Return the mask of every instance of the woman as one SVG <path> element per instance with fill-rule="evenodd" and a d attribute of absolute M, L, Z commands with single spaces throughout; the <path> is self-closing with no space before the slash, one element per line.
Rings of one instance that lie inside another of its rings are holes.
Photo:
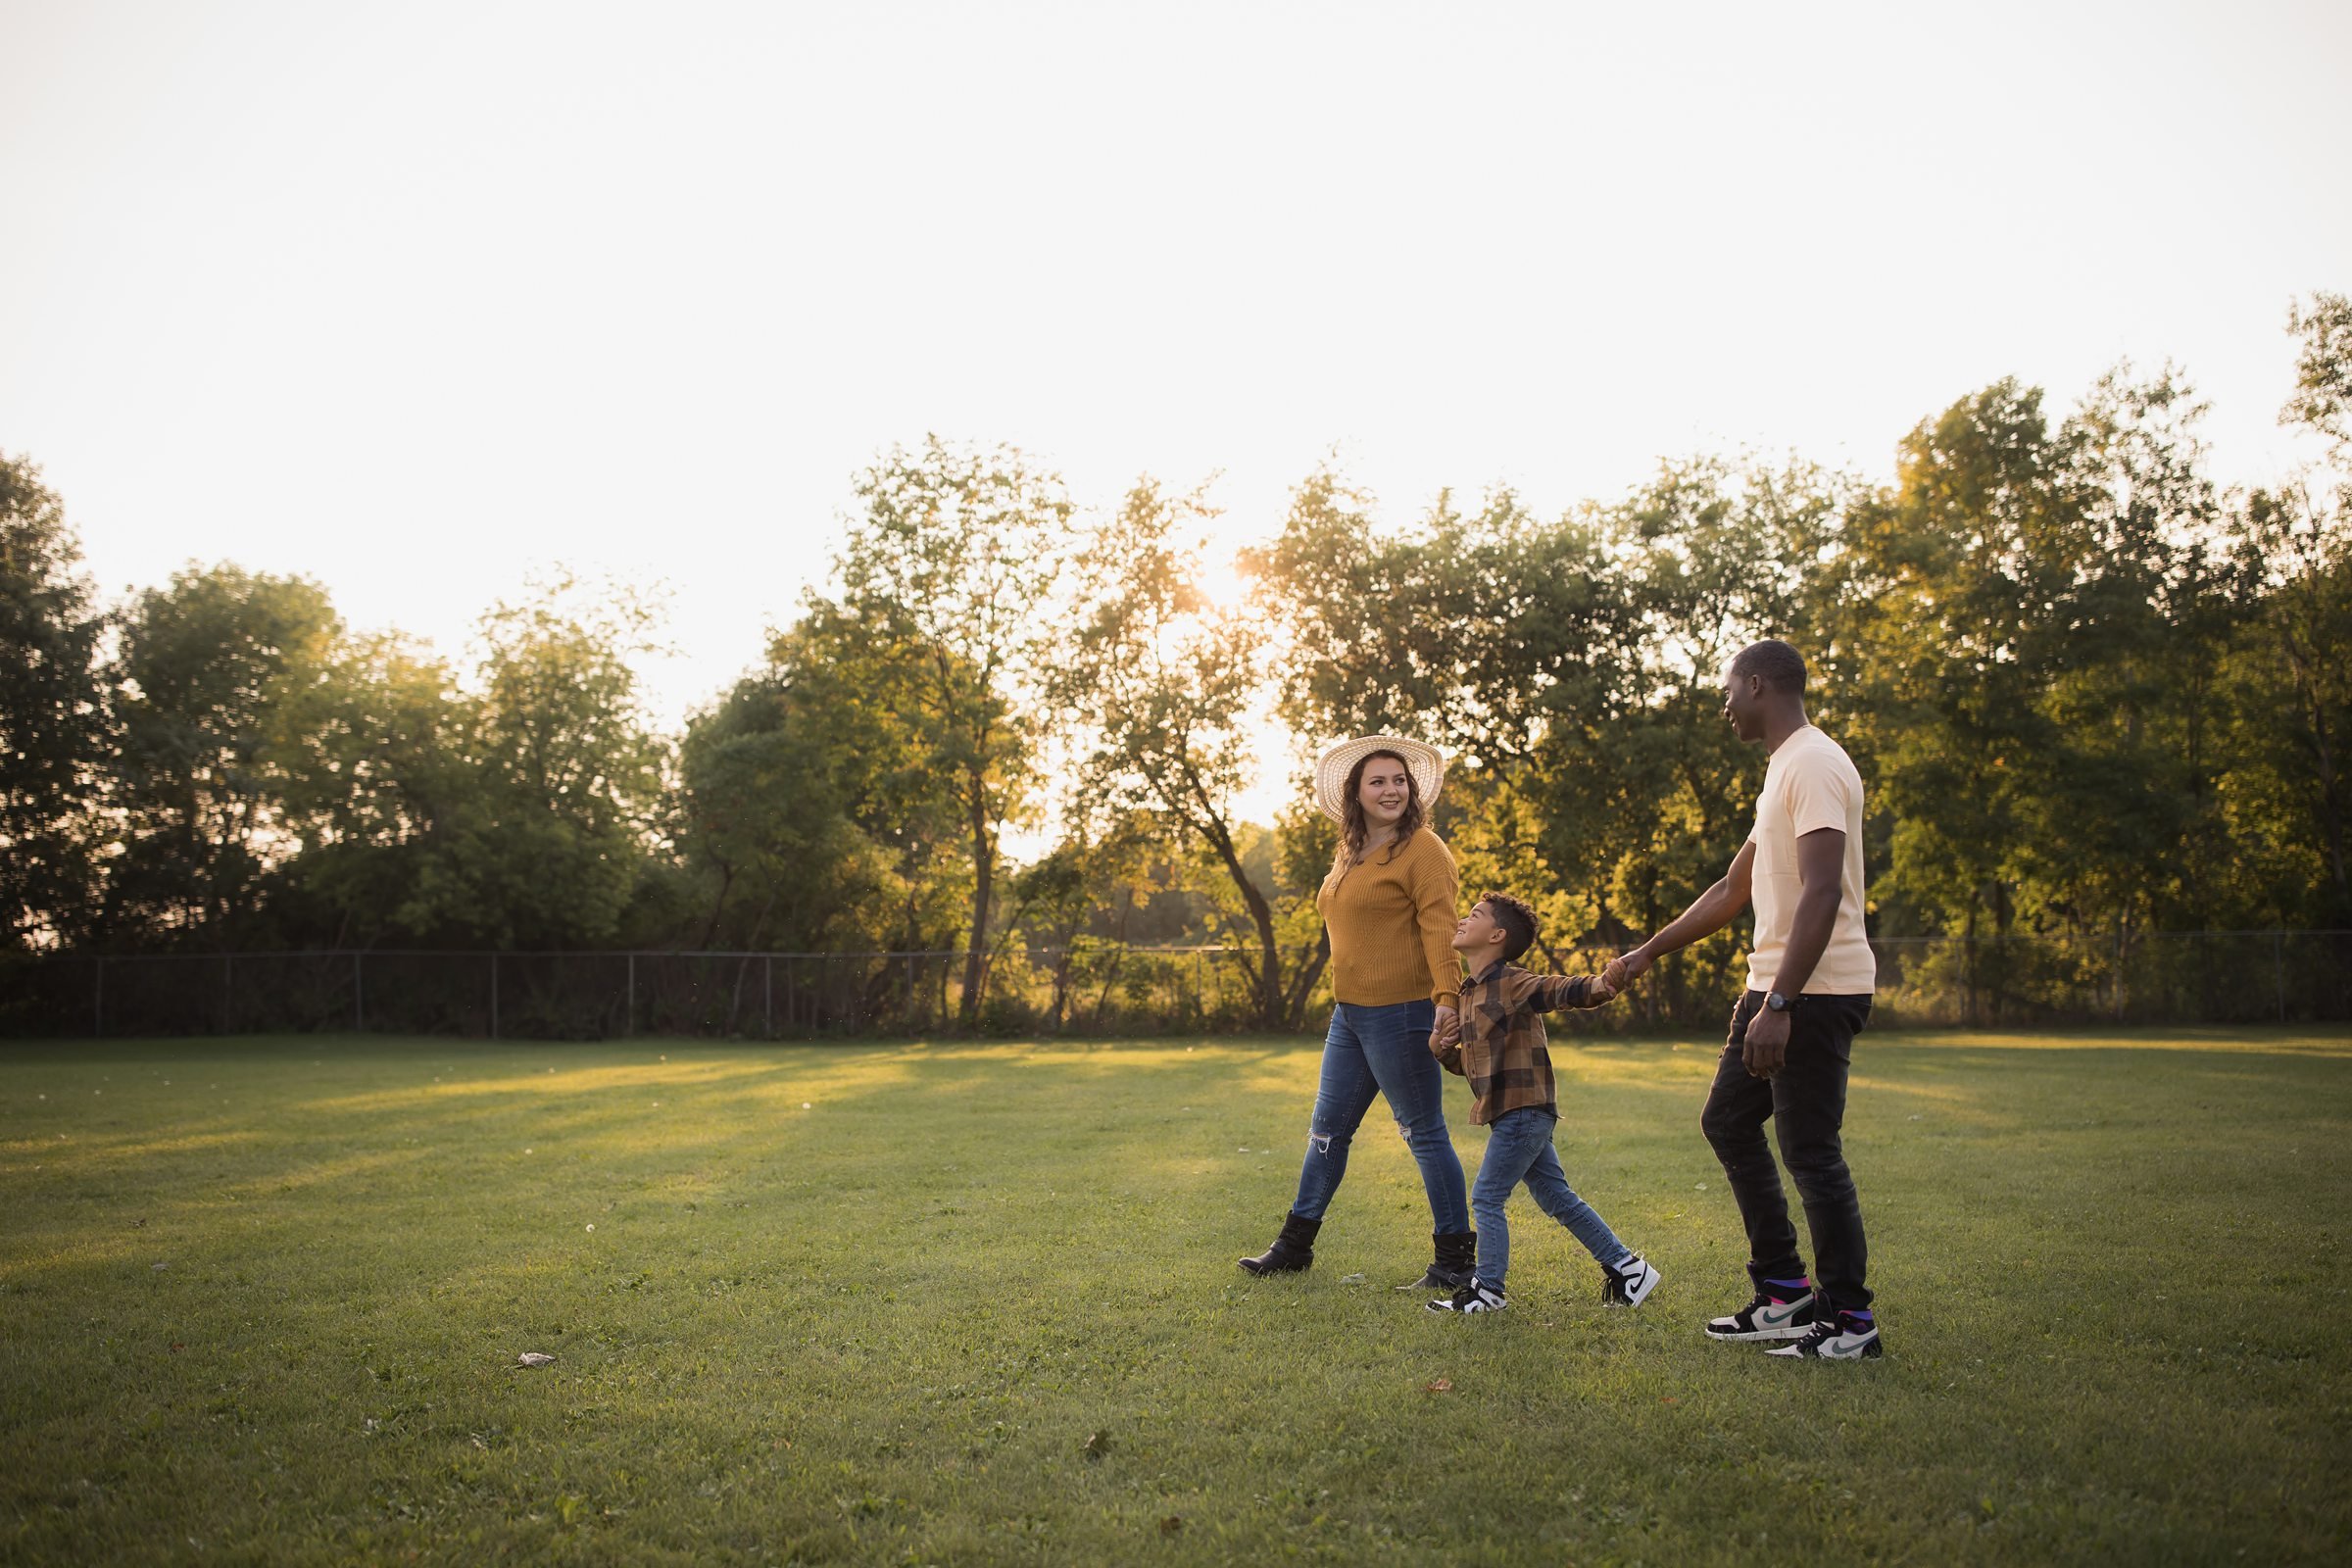
<path fill-rule="evenodd" d="M 1451 949 L 1458 879 L 1451 855 L 1424 820 L 1443 784 L 1444 760 L 1432 747 L 1386 734 L 1340 742 L 1324 752 L 1314 776 L 1317 805 L 1342 827 L 1340 845 L 1316 900 L 1329 933 L 1335 1001 L 1298 1196 L 1272 1248 L 1240 1265 L 1257 1275 L 1307 1269 L 1324 1213 L 1345 1173 L 1350 1142 L 1377 1093 L 1385 1096 L 1418 1162 L 1432 1215 L 1436 1259 L 1423 1278 L 1404 1288 L 1456 1289 L 1469 1282 L 1475 1256 L 1462 1169 L 1442 1115 L 1443 1074 L 1430 1048 L 1433 1030 L 1449 1022 L 1458 1002 L 1459 964 Z"/>

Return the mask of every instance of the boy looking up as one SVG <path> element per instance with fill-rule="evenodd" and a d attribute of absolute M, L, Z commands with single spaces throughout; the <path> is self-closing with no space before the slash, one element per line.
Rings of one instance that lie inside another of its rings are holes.
<path fill-rule="evenodd" d="M 1567 1228 L 1603 1267 L 1605 1299 L 1612 1304 L 1639 1305 L 1657 1285 L 1660 1273 L 1619 1240 L 1600 1216 L 1568 1185 L 1552 1146 L 1557 1101 L 1541 1012 L 1602 1005 L 1617 994 L 1597 978 L 1536 975 L 1514 965 L 1536 937 L 1537 923 L 1530 906 L 1502 892 L 1488 892 L 1457 924 L 1451 944 L 1472 974 L 1462 989 L 1456 1024 L 1432 1044 L 1444 1068 L 1468 1078 L 1475 1093 L 1472 1120 L 1490 1128 L 1490 1139 L 1470 1199 L 1478 1236 L 1475 1277 L 1454 1295 L 1427 1302 L 1431 1311 L 1472 1313 L 1503 1309 L 1510 1241 L 1504 1205 L 1515 1187 L 1525 1184 L 1541 1208 Z"/>

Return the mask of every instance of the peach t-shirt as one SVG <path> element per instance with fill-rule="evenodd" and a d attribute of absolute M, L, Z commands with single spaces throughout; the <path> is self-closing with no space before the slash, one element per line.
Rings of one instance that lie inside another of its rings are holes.
<path fill-rule="evenodd" d="M 1822 828 L 1839 829 L 1844 835 L 1839 903 L 1830 940 L 1802 990 L 1806 995 L 1868 995 L 1875 991 L 1875 957 L 1867 942 L 1864 917 L 1863 787 L 1857 769 L 1839 745 L 1809 724 L 1793 733 L 1771 756 L 1749 841 L 1756 846 L 1750 884 L 1756 929 L 1749 960 L 1749 989 L 1769 991 L 1775 984 L 1802 888 L 1797 858 L 1797 839 Z"/>

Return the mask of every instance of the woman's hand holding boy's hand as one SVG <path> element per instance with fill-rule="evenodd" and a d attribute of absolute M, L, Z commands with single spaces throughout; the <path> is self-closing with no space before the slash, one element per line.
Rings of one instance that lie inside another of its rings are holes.
<path fill-rule="evenodd" d="M 1455 1008 L 1440 1007 L 1435 1012 L 1435 1022 L 1429 1041 L 1429 1047 L 1433 1054 L 1441 1055 L 1459 1043 L 1459 1015 Z"/>

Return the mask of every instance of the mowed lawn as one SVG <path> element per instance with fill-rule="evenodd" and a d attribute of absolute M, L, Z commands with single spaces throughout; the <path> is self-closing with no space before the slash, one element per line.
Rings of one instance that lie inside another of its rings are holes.
<path fill-rule="evenodd" d="M 1603 1308 L 1594 1265 L 1520 1197 L 1511 1310 L 1491 1320 L 1440 1318 L 1396 1288 L 1427 1259 L 1427 1214 L 1408 1152 L 1376 1106 L 1308 1276 L 1254 1282 L 1232 1259 L 1269 1241 L 1291 1196 L 1317 1071 L 1317 1041 L 974 1046 L 511 1045 L 351 1037 L 0 1046 L 0 1562 L 2326 1562 L 2352 1552 L 2352 1037 L 2329 1029 L 2024 1036 L 1866 1034 L 1859 1043 L 1847 1140 L 1868 1213 L 1888 1358 L 1860 1365 L 1792 1365 L 1703 1339 L 1699 1322 L 1745 1299 L 1737 1215 L 1695 1124 L 1715 1047 L 1701 1040 L 1559 1049 L 1569 1177 L 1666 1278 L 1638 1313 Z M 1484 1141 L 1451 1080 L 1455 1141 L 1472 1170 Z"/>

